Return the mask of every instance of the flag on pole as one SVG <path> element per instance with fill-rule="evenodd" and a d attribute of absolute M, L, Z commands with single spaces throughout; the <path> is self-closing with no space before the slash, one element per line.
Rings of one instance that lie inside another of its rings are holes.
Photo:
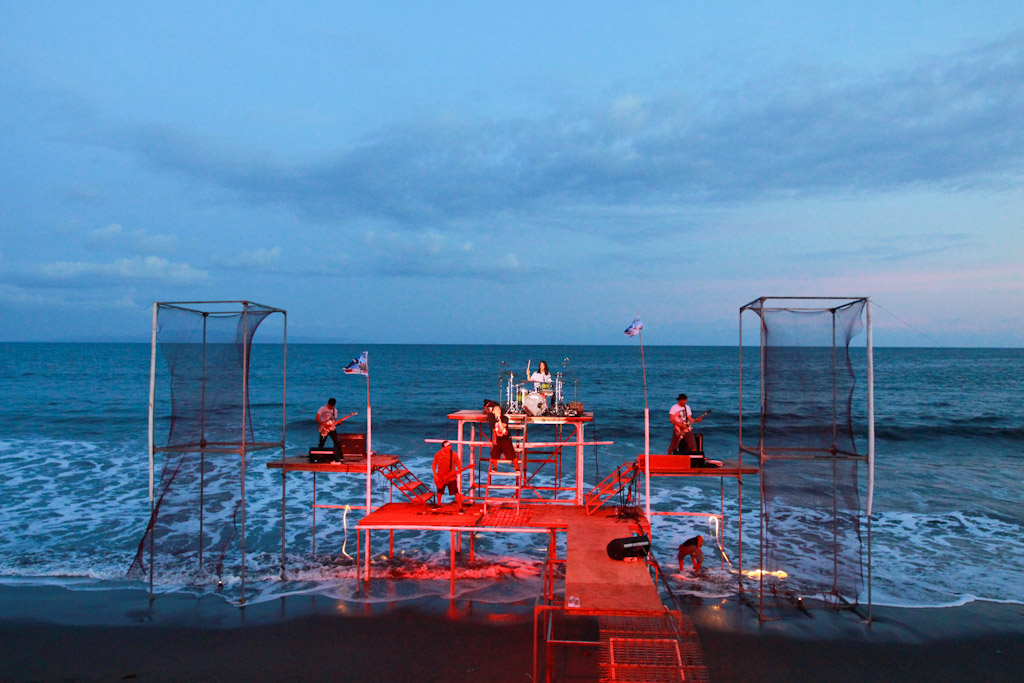
<path fill-rule="evenodd" d="M 640 333 L 643 328 L 643 324 L 638 315 L 632 323 L 624 332 L 626 336 L 632 337 L 636 336 Z"/>
<path fill-rule="evenodd" d="M 364 351 L 359 357 L 354 359 L 343 369 L 346 374 L 356 374 L 368 376 L 368 363 L 367 352 Z"/>

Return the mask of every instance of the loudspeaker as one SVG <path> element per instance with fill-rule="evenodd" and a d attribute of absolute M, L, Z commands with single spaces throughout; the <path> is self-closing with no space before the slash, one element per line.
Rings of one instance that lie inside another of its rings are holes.
<path fill-rule="evenodd" d="M 638 535 L 626 538 L 613 539 L 607 546 L 607 552 L 609 557 L 614 560 L 622 560 L 627 557 L 644 557 L 649 553 L 650 545 L 650 539 L 645 535 Z"/>
<path fill-rule="evenodd" d="M 338 433 L 338 434 L 339 438 L 340 436 L 342 456 L 350 455 L 353 456 L 366 456 L 366 436 L 362 433 Z M 310 448 L 309 453 L 310 462 L 333 462 L 335 459 L 333 453 L 333 443 L 329 437 L 323 448 Z"/>
<path fill-rule="evenodd" d="M 688 453 L 686 449 L 686 443 L 684 439 L 680 439 L 675 454 L 682 455 L 697 455 L 704 456 L 703 441 L 703 433 L 693 432 L 694 440 L 695 438 L 696 450 L 692 453 Z"/>

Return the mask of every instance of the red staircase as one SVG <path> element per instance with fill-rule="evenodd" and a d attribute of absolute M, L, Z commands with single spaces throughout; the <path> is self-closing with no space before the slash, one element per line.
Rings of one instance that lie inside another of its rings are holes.
<path fill-rule="evenodd" d="M 426 505 L 434 497 L 434 493 L 420 480 L 405 467 L 400 461 L 396 460 L 393 464 L 381 467 L 378 470 L 391 482 L 392 486 L 402 493 L 410 502 Z"/>
<path fill-rule="evenodd" d="M 585 495 L 584 502 L 588 515 L 592 514 L 594 510 L 598 509 L 610 498 L 634 481 L 639 469 L 638 464 L 634 462 L 628 462 L 623 464 Z"/>

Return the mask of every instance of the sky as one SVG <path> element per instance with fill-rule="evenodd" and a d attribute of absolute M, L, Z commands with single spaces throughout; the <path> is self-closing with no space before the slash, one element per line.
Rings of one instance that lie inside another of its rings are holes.
<path fill-rule="evenodd" d="M 621 333 L 639 312 L 647 344 L 736 344 L 740 306 L 762 296 L 871 296 L 876 346 L 1024 346 L 1024 3 L 1016 2 L 719 2 L 707 1 L 563 2 L 29 2 L 0 0 L 0 341 L 148 341 L 154 301 L 248 300 L 288 310 L 288 342 L 583 344 L 632 343 Z"/>

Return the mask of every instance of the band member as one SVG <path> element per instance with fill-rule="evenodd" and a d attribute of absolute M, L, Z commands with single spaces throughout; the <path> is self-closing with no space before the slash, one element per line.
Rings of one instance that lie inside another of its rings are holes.
<path fill-rule="evenodd" d="M 551 391 L 552 378 L 549 369 L 548 364 L 543 360 L 539 362 L 538 370 L 531 375 L 530 379 L 534 384 L 534 389 L 538 391 Z"/>
<path fill-rule="evenodd" d="M 436 501 L 438 505 L 442 505 L 442 499 L 445 489 L 455 497 L 460 513 L 464 512 L 463 499 L 462 495 L 458 488 L 460 468 L 460 461 L 458 455 L 452 451 L 450 440 L 444 440 L 441 449 L 434 454 L 432 469 L 435 485 L 437 490 Z"/>
<path fill-rule="evenodd" d="M 673 433 L 668 453 L 675 454 L 681 440 L 685 445 L 689 454 L 697 451 L 696 441 L 693 434 L 692 425 L 701 422 L 704 417 L 693 418 L 691 409 L 687 404 L 687 394 L 678 394 L 677 403 L 670 408 L 669 417 L 673 427 Z"/>
<path fill-rule="evenodd" d="M 347 416 L 339 420 L 337 416 L 336 403 L 336 399 L 332 397 L 328 399 L 327 404 L 321 407 L 317 412 L 315 418 L 318 425 L 319 438 L 318 449 L 323 447 L 325 442 L 328 437 L 332 438 L 334 455 L 335 459 L 340 460 L 343 456 L 341 444 L 342 442 L 341 438 L 336 431 L 336 426 L 357 413 L 351 413 Z"/>
<path fill-rule="evenodd" d="M 511 460 L 515 469 L 518 469 L 518 462 L 508 427 L 508 418 L 503 412 L 500 405 L 492 401 L 485 401 L 484 410 L 491 432 L 491 460 L 497 458 Z"/>
<path fill-rule="evenodd" d="M 690 556 L 693 567 L 695 573 L 700 572 L 704 558 L 701 548 L 703 541 L 703 537 L 699 535 L 698 536 L 688 539 L 681 544 L 678 549 L 678 560 L 680 572 L 683 572 L 683 564 L 686 557 Z"/>

